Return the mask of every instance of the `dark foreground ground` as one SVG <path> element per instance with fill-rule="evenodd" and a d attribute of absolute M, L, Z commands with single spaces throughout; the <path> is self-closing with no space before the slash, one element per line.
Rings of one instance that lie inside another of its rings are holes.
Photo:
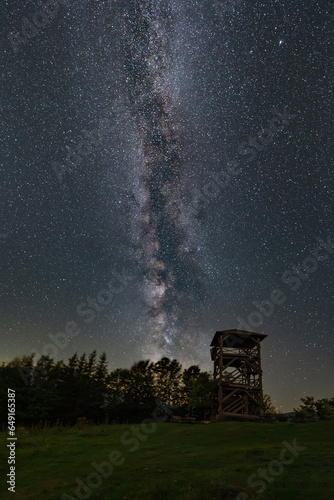
<path fill-rule="evenodd" d="M 108 425 L 79 429 L 71 428 L 21 429 L 17 430 L 16 459 L 16 484 L 15 493 L 8 491 L 6 483 L 9 466 L 7 462 L 9 452 L 6 429 L 0 436 L 0 469 L 1 473 L 0 498 L 20 500 L 86 499 L 115 500 L 198 500 L 247 499 L 310 500 L 334 499 L 334 420 L 305 424 L 278 423 L 274 424 L 229 422 L 190 425 L 184 424 L 160 423 L 154 428 L 148 426 L 142 431 L 139 426 L 123 425 Z"/>

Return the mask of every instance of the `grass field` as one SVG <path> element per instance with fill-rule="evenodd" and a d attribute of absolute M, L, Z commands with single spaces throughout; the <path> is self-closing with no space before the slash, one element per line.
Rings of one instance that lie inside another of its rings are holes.
<path fill-rule="evenodd" d="M 130 425 L 107 425 L 77 429 L 71 428 L 22 429 L 17 431 L 16 462 L 16 493 L 9 492 L 4 478 L 9 471 L 6 432 L 1 432 L 1 483 L 0 498 L 20 500 L 47 500 L 60 499 L 65 492 L 69 498 L 87 498 L 105 500 L 178 500 L 266 499 L 289 500 L 334 499 L 334 420 L 307 424 L 226 422 L 206 424 L 183 424 L 159 423 L 155 429 L 149 428 L 135 437 L 137 430 Z M 99 475 L 88 475 L 97 472 L 91 464 L 111 461 L 114 465 L 105 466 Z M 284 441 L 291 445 L 295 442 L 304 451 L 284 452 Z M 81 489 L 76 495 L 77 477 L 85 484 L 90 481 L 90 490 Z M 257 477 L 259 467 L 267 475 L 265 479 Z M 290 464 L 279 462 L 281 457 Z"/>

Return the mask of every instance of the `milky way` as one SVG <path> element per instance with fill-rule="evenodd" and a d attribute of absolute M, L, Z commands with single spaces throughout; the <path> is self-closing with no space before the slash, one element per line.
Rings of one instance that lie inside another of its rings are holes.
<path fill-rule="evenodd" d="M 180 316 L 181 307 L 200 283 L 199 278 L 200 270 L 193 272 L 197 265 L 195 245 L 189 217 L 181 192 L 182 164 L 182 147 L 178 124 L 175 118 L 176 92 L 170 77 L 173 62 L 172 58 L 173 18 L 167 4 L 162 6 L 160 2 L 137 2 L 128 26 L 125 49 L 127 78 L 138 134 L 140 154 L 137 160 L 135 196 L 137 213 L 134 220 L 138 230 L 138 248 L 137 257 L 145 275 L 143 291 L 147 308 L 146 341 L 153 356 L 169 354 L 177 338 L 178 328 L 182 328 Z"/>

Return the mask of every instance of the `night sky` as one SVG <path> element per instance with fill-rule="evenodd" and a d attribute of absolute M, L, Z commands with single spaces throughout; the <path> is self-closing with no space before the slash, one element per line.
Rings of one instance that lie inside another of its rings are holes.
<path fill-rule="evenodd" d="M 0 153 L 1 176 L 0 233 L 1 263 L 1 290 L 0 361 L 34 352 L 65 360 L 75 352 L 106 351 L 110 369 L 129 366 L 141 359 L 175 358 L 185 366 L 196 364 L 212 372 L 209 347 L 216 330 L 238 328 L 268 334 L 262 345 L 264 388 L 281 411 L 292 410 L 302 396 L 333 397 L 334 368 L 332 306 L 334 248 L 332 208 L 333 108 L 333 41 L 334 7 L 331 1 L 279 0 L 141 0 L 95 0 L 23 1 L 3 0 L 0 9 L 1 48 Z"/>

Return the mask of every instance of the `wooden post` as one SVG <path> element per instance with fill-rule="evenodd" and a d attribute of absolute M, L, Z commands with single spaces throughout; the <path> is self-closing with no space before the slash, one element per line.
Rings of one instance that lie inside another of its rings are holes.
<path fill-rule="evenodd" d="M 260 403 L 260 415 L 263 416 L 265 412 L 264 410 L 263 395 L 262 378 L 262 374 L 261 355 L 261 346 L 260 341 L 261 340 L 257 339 L 257 347 L 258 357 L 259 377 L 259 381 L 260 389 L 259 393 Z"/>
<path fill-rule="evenodd" d="M 222 390 L 223 376 L 223 336 L 220 336 L 219 342 L 220 346 L 219 357 L 219 376 L 218 397 L 218 410 L 220 417 L 222 413 L 223 388 Z"/>

